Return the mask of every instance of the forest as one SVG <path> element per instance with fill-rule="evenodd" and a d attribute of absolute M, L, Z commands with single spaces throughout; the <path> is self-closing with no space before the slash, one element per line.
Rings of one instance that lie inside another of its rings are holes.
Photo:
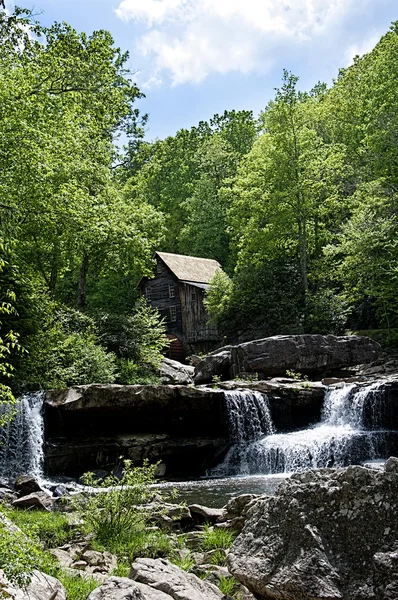
<path fill-rule="evenodd" d="M 225 271 L 214 278 L 207 299 L 208 312 L 228 343 L 236 341 L 243 332 L 248 338 L 291 333 L 342 333 L 346 331 L 385 330 L 390 341 L 398 324 L 397 266 L 398 250 L 398 22 L 394 23 L 373 50 L 342 70 L 330 88 L 320 82 L 309 92 L 299 90 L 299 77 L 285 70 L 273 100 L 264 99 L 264 109 L 259 116 L 245 110 L 225 111 L 163 140 L 147 141 L 145 131 L 148 116 L 139 112 L 135 102 L 143 96 L 128 68 L 128 54 L 116 47 L 109 32 L 79 33 L 65 23 L 43 28 L 28 10 L 18 9 L 10 15 L 0 8 L 0 203 L 1 242 L 0 393 L 5 403 L 24 391 L 94 382 L 145 383 L 156 381 L 156 371 L 165 343 L 165 328 L 158 315 L 139 298 L 137 283 L 152 272 L 154 250 L 218 259 Z"/>

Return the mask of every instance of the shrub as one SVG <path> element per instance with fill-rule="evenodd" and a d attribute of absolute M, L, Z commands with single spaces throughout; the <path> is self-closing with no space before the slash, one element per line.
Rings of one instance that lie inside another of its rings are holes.
<path fill-rule="evenodd" d="M 29 583 L 32 572 L 36 569 L 43 571 L 50 574 L 54 574 L 56 570 L 55 563 L 55 559 L 48 554 L 34 541 L 23 534 L 22 532 L 11 530 L 1 521 L 1 512 L 0 515 L 0 564 L 6 576 L 11 583 L 24 589 Z"/>
<path fill-rule="evenodd" d="M 210 526 L 206 525 L 204 529 L 203 538 L 201 546 L 204 551 L 208 551 L 216 549 L 229 549 L 233 542 L 233 536 L 232 532 L 223 528 L 218 528 L 214 529 Z"/>
<path fill-rule="evenodd" d="M 136 509 L 137 505 L 149 500 L 153 493 L 149 485 L 153 483 L 157 464 L 151 465 L 146 463 L 141 467 L 133 467 L 131 460 L 123 460 L 123 473 L 121 479 L 111 474 L 100 482 L 96 479 L 93 473 L 86 473 L 83 479 L 85 483 L 90 489 L 78 495 L 74 501 L 74 505 L 84 520 L 93 531 L 97 540 L 105 545 L 114 544 L 120 539 L 124 539 L 134 531 L 140 531 L 143 521 L 143 515 Z M 94 487 L 103 488 L 94 492 Z"/>

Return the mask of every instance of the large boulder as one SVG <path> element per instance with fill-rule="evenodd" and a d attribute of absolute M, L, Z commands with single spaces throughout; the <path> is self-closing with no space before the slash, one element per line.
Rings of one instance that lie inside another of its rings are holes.
<path fill-rule="evenodd" d="M 187 385 L 193 383 L 194 367 L 189 365 L 185 365 L 177 361 L 169 359 L 165 357 L 160 368 L 160 376 L 163 384 L 176 384 Z"/>
<path fill-rule="evenodd" d="M 398 474 L 390 460 L 388 473 L 355 466 L 335 471 L 327 469 L 295 475 L 281 486 L 274 497 L 262 497 L 251 508 L 244 529 L 235 541 L 228 555 L 229 568 L 233 575 L 261 600 L 396 600 L 398 596 L 398 521 L 396 517 L 398 509 Z"/>
<path fill-rule="evenodd" d="M 130 579 L 121 577 L 111 577 L 102 585 L 93 591 L 89 596 L 87 600 L 171 600 L 170 596 L 149 586 L 135 582 Z"/>
<path fill-rule="evenodd" d="M 12 506 L 15 508 L 31 509 L 46 510 L 51 510 L 52 506 L 52 497 L 46 492 L 42 491 L 32 493 L 17 499 L 12 502 Z"/>
<path fill-rule="evenodd" d="M 137 582 L 142 583 L 163 592 L 175 600 L 220 600 L 224 597 L 220 590 L 213 584 L 201 580 L 195 575 L 186 572 L 164 559 L 148 559 L 142 558 L 135 561 L 132 565 L 130 574 L 130 578 Z"/>
<path fill-rule="evenodd" d="M 227 367 L 229 360 L 229 370 L 228 375 L 233 378 L 241 373 L 258 373 L 268 376 L 275 376 L 284 375 L 289 370 L 306 374 L 315 374 L 324 375 L 342 368 L 370 362 L 376 359 L 380 350 L 380 345 L 369 338 L 360 336 L 306 335 L 287 335 L 271 337 L 244 343 L 227 349 L 223 349 L 204 358 L 195 368 L 195 384 L 210 382 L 213 375 L 221 375 Z"/>
<path fill-rule="evenodd" d="M 67 595 L 66 590 L 60 582 L 55 578 L 36 570 L 31 575 L 30 582 L 27 588 L 23 590 L 9 583 L 2 570 L 0 570 L 0 597 L 12 600 L 67 600 Z"/>

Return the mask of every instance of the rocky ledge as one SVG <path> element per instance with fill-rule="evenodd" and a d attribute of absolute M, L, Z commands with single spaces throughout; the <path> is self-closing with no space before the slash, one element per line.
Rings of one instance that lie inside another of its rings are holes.
<path fill-rule="evenodd" d="M 256 373 L 272 377 L 286 374 L 286 371 L 290 370 L 310 375 L 326 376 L 339 369 L 357 365 L 361 363 L 370 363 L 378 357 L 381 348 L 379 344 L 367 337 L 356 336 L 308 335 L 275 336 L 219 349 L 207 356 L 195 366 L 195 384 L 210 382 L 215 375 L 226 379 L 233 378 L 242 373 Z"/>
<path fill-rule="evenodd" d="M 396 517 L 398 508 L 398 458 L 389 458 L 383 472 L 352 465 L 345 469 L 311 471 L 293 476 L 281 486 L 274 497 L 261 497 L 249 511 L 247 520 L 242 532 L 235 541 L 228 555 L 230 572 L 253 593 L 258 600 L 396 600 L 398 595 L 398 521 Z"/>
<path fill-rule="evenodd" d="M 79 476 L 85 471 L 112 467 L 122 455 L 139 464 L 145 458 L 152 462 L 163 461 L 168 476 L 203 475 L 208 467 L 214 466 L 230 445 L 228 420 L 225 393 L 235 389 L 260 391 L 268 396 L 273 420 L 278 430 L 285 431 L 306 426 L 319 420 L 326 388 L 320 383 L 294 381 L 285 379 L 247 383 L 240 381 L 229 382 L 217 388 L 171 385 L 148 386 L 96 385 L 81 386 L 47 392 L 45 402 L 45 446 L 46 470 L 50 473 Z"/>

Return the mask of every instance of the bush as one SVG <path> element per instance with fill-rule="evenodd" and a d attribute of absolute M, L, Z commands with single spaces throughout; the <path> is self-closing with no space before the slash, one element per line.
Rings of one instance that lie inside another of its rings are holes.
<path fill-rule="evenodd" d="M 41 547 L 37 543 L 20 532 L 11 530 L 2 522 L 0 512 L 0 565 L 11 584 L 15 584 L 19 587 L 24 588 L 29 584 L 33 570 L 37 569 L 52 575 L 56 571 L 55 560 L 51 555 L 45 553 Z"/>
<path fill-rule="evenodd" d="M 86 473 L 83 479 L 85 483 L 90 489 L 78 495 L 74 501 L 74 506 L 87 524 L 93 531 L 97 540 L 108 547 L 121 539 L 126 539 L 132 532 L 140 531 L 143 523 L 143 515 L 136 509 L 137 505 L 149 500 L 153 493 L 150 487 L 155 478 L 156 464 L 152 465 L 146 463 L 141 467 L 133 467 L 130 460 L 123 460 L 123 473 L 120 480 L 113 474 L 98 482 L 93 473 Z M 103 491 L 93 491 L 93 487 L 102 488 Z"/>
<path fill-rule="evenodd" d="M 115 381 L 117 372 L 116 357 L 101 347 L 95 333 L 95 322 L 90 317 L 70 308 L 61 306 L 47 300 L 44 304 L 41 326 L 36 333 L 28 337 L 26 344 L 27 353 L 22 361 L 18 370 L 18 378 L 20 387 L 30 389 L 45 388 L 59 388 L 74 385 L 93 383 L 110 383 Z"/>

